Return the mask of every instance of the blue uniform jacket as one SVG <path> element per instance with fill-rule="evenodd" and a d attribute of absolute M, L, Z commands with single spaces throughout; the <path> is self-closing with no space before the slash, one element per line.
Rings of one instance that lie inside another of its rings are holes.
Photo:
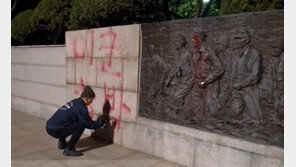
<path fill-rule="evenodd" d="M 89 113 L 87 107 L 84 103 L 82 99 L 83 98 L 78 98 L 68 102 L 57 110 L 54 114 L 47 122 L 46 127 L 52 129 L 61 129 L 66 127 L 73 123 L 78 122 L 85 124 L 85 128 L 92 129 L 97 129 L 103 126 L 104 124 L 104 120 L 92 121 L 91 116 L 90 118 Z"/>

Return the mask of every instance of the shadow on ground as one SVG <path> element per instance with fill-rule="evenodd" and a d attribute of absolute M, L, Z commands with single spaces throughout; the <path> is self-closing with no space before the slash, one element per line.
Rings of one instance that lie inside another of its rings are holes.
<path fill-rule="evenodd" d="M 84 152 L 86 152 L 90 150 L 106 146 L 110 145 L 113 143 L 109 143 L 100 139 L 95 138 L 90 136 L 90 137 L 83 138 L 79 140 L 76 146 L 77 150 Z"/>

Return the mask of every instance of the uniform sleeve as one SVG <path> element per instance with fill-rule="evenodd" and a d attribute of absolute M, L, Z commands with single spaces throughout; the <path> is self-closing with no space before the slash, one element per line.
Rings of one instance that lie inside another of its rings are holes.
<path fill-rule="evenodd" d="M 220 60 L 215 51 L 212 51 L 208 54 L 210 54 L 210 58 L 212 62 L 213 68 L 213 70 L 205 80 L 206 83 L 209 84 L 220 78 L 224 73 L 224 69 Z"/>
<path fill-rule="evenodd" d="M 251 57 L 250 62 L 249 60 L 248 66 L 251 67 L 251 74 L 242 81 L 243 88 L 244 87 L 250 86 L 255 84 L 260 80 L 261 76 L 262 61 L 262 57 L 261 56 L 258 52 L 254 51 L 253 50 Z"/>
<path fill-rule="evenodd" d="M 89 115 L 88 114 L 88 110 L 86 110 L 88 109 L 84 110 L 81 112 L 80 113 L 78 116 L 78 118 L 79 122 L 80 122 L 84 123 L 86 128 L 89 129 L 97 129 L 101 127 L 106 123 L 107 123 L 106 120 L 102 119 L 96 120 L 98 121 L 93 121 Z"/>

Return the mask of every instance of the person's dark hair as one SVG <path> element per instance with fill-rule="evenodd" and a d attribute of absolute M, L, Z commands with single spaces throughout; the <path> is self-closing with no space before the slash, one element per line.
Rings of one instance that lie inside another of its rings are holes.
<path fill-rule="evenodd" d="M 86 85 L 88 86 L 85 86 L 84 90 L 81 94 L 81 98 L 94 98 L 96 96 L 93 90 L 90 86 Z"/>

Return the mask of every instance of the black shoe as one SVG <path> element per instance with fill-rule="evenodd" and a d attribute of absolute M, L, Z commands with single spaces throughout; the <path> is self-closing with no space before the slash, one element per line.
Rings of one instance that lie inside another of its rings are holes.
<path fill-rule="evenodd" d="M 58 144 L 58 149 L 62 150 L 63 149 L 66 147 L 66 141 L 59 141 Z"/>
<path fill-rule="evenodd" d="M 66 147 L 63 153 L 64 155 L 69 156 L 81 156 L 84 154 L 82 152 L 74 150 L 76 149 L 74 148 L 75 149 L 70 149 Z"/>

